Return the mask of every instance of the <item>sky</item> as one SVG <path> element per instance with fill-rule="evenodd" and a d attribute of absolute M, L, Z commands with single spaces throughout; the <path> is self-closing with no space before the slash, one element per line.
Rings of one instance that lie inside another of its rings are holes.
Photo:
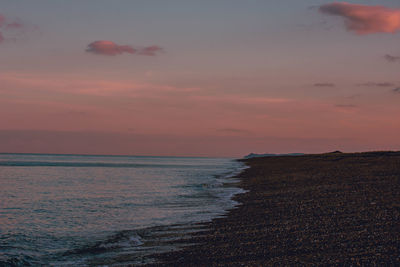
<path fill-rule="evenodd" d="M 29 153 L 107 154 L 238 157 L 251 153 L 318 153 L 339 150 L 346 152 L 378 150 L 400 150 L 400 4 L 398 0 L 371 0 L 343 2 L 308 0 L 191 1 L 67 0 L 0 0 L 0 152 Z"/>

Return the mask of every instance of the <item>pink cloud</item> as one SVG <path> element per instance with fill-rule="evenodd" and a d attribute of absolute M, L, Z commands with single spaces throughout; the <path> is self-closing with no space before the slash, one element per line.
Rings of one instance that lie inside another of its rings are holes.
<path fill-rule="evenodd" d="M 382 32 L 385 33 L 394 33 L 400 30 L 400 9 L 390 8 L 382 6 L 371 6 L 347 3 L 345 2 L 336 2 L 320 6 L 319 11 L 324 14 L 333 15 L 344 17 L 346 29 L 360 35 L 362 35 Z"/>
<path fill-rule="evenodd" d="M 21 22 L 17 22 L 16 21 L 6 24 L 6 26 L 5 27 L 9 29 L 19 29 L 24 27 L 24 26 Z"/>
<path fill-rule="evenodd" d="M 101 41 L 96 41 L 89 44 L 86 50 L 88 52 L 100 55 L 104 55 L 111 56 L 119 55 L 124 53 L 151 56 L 155 56 L 158 52 L 162 51 L 162 48 L 158 46 L 150 46 L 142 48 L 135 48 L 129 45 L 119 45 L 111 41 L 105 40 L 99 40 Z"/>
<path fill-rule="evenodd" d="M 11 19 L 1 14 L 0 15 L 0 43 L 1 43 L 8 40 L 17 40 L 19 36 L 20 35 L 25 33 L 27 29 L 32 28 L 28 26 L 30 25 L 23 24 L 20 19 Z"/>
<path fill-rule="evenodd" d="M 118 45 L 115 43 L 111 41 L 103 40 L 99 40 L 101 41 L 96 41 L 89 44 L 86 50 L 88 52 L 96 54 L 104 55 L 113 56 L 125 53 L 134 54 L 136 53 L 136 49 L 128 45 Z"/>

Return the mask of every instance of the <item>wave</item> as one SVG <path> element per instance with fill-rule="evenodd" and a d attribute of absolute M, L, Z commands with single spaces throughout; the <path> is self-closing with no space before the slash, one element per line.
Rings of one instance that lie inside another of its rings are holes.
<path fill-rule="evenodd" d="M 134 247 L 139 246 L 143 244 L 142 239 L 139 235 L 136 230 L 126 230 L 124 231 L 120 231 L 109 237 L 105 240 L 99 241 L 94 244 L 70 250 L 64 253 L 63 252 L 63 256 L 90 254 L 91 255 L 124 248 L 130 247 Z"/>
<path fill-rule="evenodd" d="M 132 264 L 132 265 L 155 262 L 152 256 L 155 253 L 160 253 L 178 249 L 183 246 L 188 245 L 181 241 L 178 247 L 174 241 L 188 239 L 192 233 L 200 231 L 205 229 L 203 225 L 191 224 L 171 224 L 173 225 L 155 226 L 132 230 L 126 230 L 117 232 L 104 240 L 91 244 L 64 252 L 60 257 L 73 258 L 79 260 L 79 266 L 116 266 Z M 78 262 L 71 262 L 71 267 Z"/>

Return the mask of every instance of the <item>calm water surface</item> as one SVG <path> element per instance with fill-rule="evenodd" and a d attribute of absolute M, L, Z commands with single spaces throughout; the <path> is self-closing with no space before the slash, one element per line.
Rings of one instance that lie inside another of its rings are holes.
<path fill-rule="evenodd" d="M 197 228 L 191 224 L 208 220 L 221 215 L 235 204 L 231 199 L 232 195 L 242 191 L 226 184 L 236 181 L 228 177 L 244 168 L 242 164 L 230 159 L 203 158 L 109 156 L 56 155 L 0 154 L 0 265 L 25 266 L 50 265 L 54 266 L 117 265 L 121 263 L 139 263 L 144 260 L 149 261 L 145 256 L 156 251 L 167 251 L 173 249 L 167 242 Z"/>

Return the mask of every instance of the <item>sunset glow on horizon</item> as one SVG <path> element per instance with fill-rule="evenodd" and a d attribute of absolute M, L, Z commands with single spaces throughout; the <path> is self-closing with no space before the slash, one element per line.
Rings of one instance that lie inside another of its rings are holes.
<path fill-rule="evenodd" d="M 156 1 L 81 1 L 77 2 L 40 0 L 34 2 L 5 0 L 0 5 L 0 153 L 60 153 L 239 157 L 249 153 L 288 153 L 293 152 L 314 153 L 334 151 L 400 150 L 400 120 L 398 116 L 400 109 L 400 2 L 393 0 L 378 1 L 338 2 L 320 0 L 280 2 L 270 1 L 220 1 L 216 2 Z"/>

